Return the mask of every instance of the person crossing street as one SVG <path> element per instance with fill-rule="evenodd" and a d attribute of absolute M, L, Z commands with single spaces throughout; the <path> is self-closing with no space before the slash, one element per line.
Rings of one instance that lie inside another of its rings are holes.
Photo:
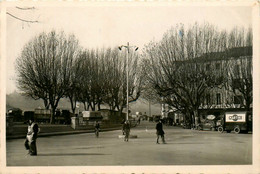
<path fill-rule="evenodd" d="M 161 136 L 162 141 L 165 145 L 166 143 L 164 138 L 164 134 L 165 134 L 163 130 L 163 126 L 162 121 L 160 118 L 159 121 L 156 125 L 156 130 L 157 138 L 157 142 L 155 143 L 160 144 L 159 141 L 159 137 Z"/>
<path fill-rule="evenodd" d="M 96 121 L 94 127 L 95 125 L 95 134 L 98 139 L 99 135 L 100 125 L 98 121 Z"/>
<path fill-rule="evenodd" d="M 128 141 L 129 140 L 130 128 L 130 123 L 128 119 L 127 122 L 126 120 L 123 126 L 123 130 L 125 137 L 124 136 L 124 141 Z"/>

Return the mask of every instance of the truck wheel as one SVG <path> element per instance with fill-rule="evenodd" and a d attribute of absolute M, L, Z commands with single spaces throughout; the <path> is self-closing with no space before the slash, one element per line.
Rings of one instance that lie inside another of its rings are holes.
<path fill-rule="evenodd" d="M 218 132 L 223 133 L 224 130 L 223 127 L 218 127 Z"/>
<path fill-rule="evenodd" d="M 240 128 L 238 126 L 234 128 L 234 132 L 238 134 L 239 132 L 240 134 Z"/>

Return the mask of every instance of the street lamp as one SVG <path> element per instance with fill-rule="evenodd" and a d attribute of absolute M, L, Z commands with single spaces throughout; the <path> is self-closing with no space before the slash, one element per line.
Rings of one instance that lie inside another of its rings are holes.
<path fill-rule="evenodd" d="M 121 52 L 122 48 L 126 48 L 127 50 L 127 61 L 126 59 L 127 63 L 127 71 L 126 69 L 127 73 L 126 77 L 127 79 L 127 111 L 126 120 L 128 120 L 129 110 L 129 103 L 128 98 L 129 94 L 128 90 L 129 92 L 128 80 L 129 76 L 128 78 L 129 74 L 129 64 L 128 60 L 130 51 L 130 48 L 134 48 L 134 51 L 137 51 L 138 49 L 138 47 L 136 46 L 131 46 L 130 47 L 129 42 L 127 42 L 127 45 L 122 45 L 118 47 L 118 48 Z"/>

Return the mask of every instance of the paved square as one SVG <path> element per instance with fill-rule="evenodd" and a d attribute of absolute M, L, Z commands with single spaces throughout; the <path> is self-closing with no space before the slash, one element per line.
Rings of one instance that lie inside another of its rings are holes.
<path fill-rule="evenodd" d="M 23 145 L 24 139 L 19 139 L 7 140 L 7 166 L 94 166 L 111 165 L 115 166 L 136 165 L 247 165 L 252 164 L 252 134 L 221 133 L 209 131 L 200 131 L 184 129 L 177 127 L 164 126 L 165 136 L 167 144 L 156 144 L 155 123 L 149 122 L 140 122 L 142 124 L 131 130 L 131 134 L 139 136 L 138 138 L 129 140 L 129 142 L 124 142 L 123 139 L 118 138 L 118 135 L 122 134 L 121 130 L 105 132 L 101 132 L 99 138 L 95 137 L 94 133 L 90 133 L 69 135 L 45 137 L 39 137 L 37 142 L 38 156 L 29 156 Z"/>

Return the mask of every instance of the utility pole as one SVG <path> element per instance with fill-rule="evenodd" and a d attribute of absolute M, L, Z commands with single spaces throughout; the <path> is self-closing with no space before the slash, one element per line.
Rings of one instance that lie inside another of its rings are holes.
<path fill-rule="evenodd" d="M 129 98 L 128 100 L 129 96 L 129 83 L 128 85 L 129 77 L 129 63 L 128 59 L 129 61 L 130 48 L 134 48 L 135 52 L 136 50 L 137 52 L 138 48 L 137 46 L 130 46 L 129 42 L 127 42 L 127 45 L 122 45 L 118 47 L 121 52 L 122 48 L 126 48 L 127 50 L 127 58 L 126 56 L 127 61 L 126 59 L 127 63 L 126 72 L 127 72 L 126 76 L 127 82 L 126 81 L 127 85 L 127 111 L 126 120 L 130 119 L 129 118 Z"/>

